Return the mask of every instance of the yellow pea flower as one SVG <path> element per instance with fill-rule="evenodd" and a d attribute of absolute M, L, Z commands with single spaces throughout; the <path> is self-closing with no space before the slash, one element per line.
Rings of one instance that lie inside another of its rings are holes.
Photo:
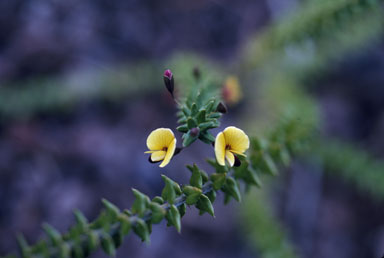
<path fill-rule="evenodd" d="M 234 105 L 238 103 L 242 98 L 242 93 L 239 81 L 237 77 L 235 76 L 229 76 L 224 83 L 222 90 L 222 96 L 227 105 Z"/>
<path fill-rule="evenodd" d="M 149 150 L 144 153 L 152 153 L 150 158 L 152 162 L 157 162 L 164 161 L 160 165 L 160 167 L 165 167 L 169 163 L 175 152 L 176 146 L 176 139 L 171 129 L 167 128 L 158 128 L 150 133 L 147 139 L 147 146 Z"/>
<path fill-rule="evenodd" d="M 215 153 L 218 164 L 225 166 L 225 159 L 232 168 L 235 162 L 235 154 L 245 156 L 244 152 L 249 148 L 249 140 L 248 136 L 244 132 L 244 131 L 240 129 L 232 126 L 226 128 L 223 132 L 221 132 L 216 136 L 215 143 Z"/>

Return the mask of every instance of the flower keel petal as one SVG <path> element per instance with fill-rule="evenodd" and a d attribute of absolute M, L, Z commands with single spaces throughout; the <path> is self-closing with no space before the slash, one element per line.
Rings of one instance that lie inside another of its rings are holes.
<path fill-rule="evenodd" d="M 152 153 L 151 156 L 151 160 L 154 162 L 160 161 L 164 159 L 166 155 L 166 152 L 164 151 L 156 151 Z"/>
<path fill-rule="evenodd" d="M 233 153 L 228 150 L 226 150 L 226 152 L 225 157 L 230 166 L 233 167 L 233 166 L 235 162 L 235 158 Z"/>

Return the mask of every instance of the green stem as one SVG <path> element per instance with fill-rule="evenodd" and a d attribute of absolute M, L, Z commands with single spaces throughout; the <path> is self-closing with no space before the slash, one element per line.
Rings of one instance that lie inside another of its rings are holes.
<path fill-rule="evenodd" d="M 151 220 L 152 213 L 153 212 L 149 211 L 141 218 L 137 215 L 128 216 L 133 228 L 136 224 L 138 219 L 141 219 L 147 222 Z M 112 224 L 108 233 L 112 238 L 117 235 L 120 231 L 121 223 L 117 222 Z M 180 196 L 175 199 L 174 206 L 178 207 L 186 203 L 186 196 L 183 192 Z M 212 182 L 208 181 L 203 185 L 202 190 L 202 194 L 207 194 L 213 190 Z M 82 250 L 86 250 L 88 243 L 88 236 L 84 234 L 80 238 Z M 50 257 L 59 257 L 59 251 L 56 247 L 51 247 L 48 252 Z M 98 237 L 99 241 L 104 233 L 106 232 L 102 229 L 91 229 Z M 72 240 L 68 240 L 66 243 L 70 250 L 72 251 L 76 243 Z M 164 209 L 168 211 L 172 205 L 168 203 L 165 203 L 161 205 Z M 32 254 L 31 258 L 40 258 L 42 254 Z"/>

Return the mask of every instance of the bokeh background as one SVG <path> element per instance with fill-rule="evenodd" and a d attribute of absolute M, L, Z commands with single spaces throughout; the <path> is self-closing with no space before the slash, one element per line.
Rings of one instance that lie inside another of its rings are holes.
<path fill-rule="evenodd" d="M 128 236 L 116 257 L 221 257 L 301 257 L 322 258 L 381 257 L 384 253 L 384 86 L 383 1 L 315 0 L 200 0 L 190 1 L 120 0 L 52 1 L 0 0 L 0 256 L 17 250 L 15 235 L 22 232 L 31 244 L 43 236 L 41 224 L 46 221 L 64 233 L 74 221 L 72 211 L 78 207 L 91 219 L 96 217 L 102 206 L 100 200 L 106 198 L 121 208 L 130 207 L 133 201 L 132 186 L 152 197 L 159 194 L 163 185 L 160 174 L 165 174 L 179 182 L 187 182 L 189 175 L 184 164 L 194 162 L 204 167 L 204 158 L 213 157 L 213 151 L 201 143 L 195 143 L 163 169 L 147 162 L 145 141 L 148 134 L 157 127 L 176 127 L 175 106 L 163 86 L 162 72 L 168 67 L 174 71 L 177 86 L 182 90 L 182 77 L 191 76 L 193 67 L 199 67 L 202 75 L 212 73 L 225 83 L 227 76 L 234 75 L 239 79 L 243 98 L 229 106 L 229 114 L 224 117 L 221 129 L 230 124 L 245 128 L 250 134 L 267 132 L 280 115 L 302 100 L 306 111 L 315 109 L 317 145 L 305 155 L 295 158 L 292 166 L 271 179 L 266 179 L 262 189 L 250 193 L 242 203 L 222 204 L 222 196 L 214 203 L 216 218 L 199 214 L 191 207 L 182 221 L 181 235 L 163 223 L 153 228 L 150 245 L 145 245 L 135 236 Z M 103 252 L 97 252 L 90 257 L 107 257 Z"/>

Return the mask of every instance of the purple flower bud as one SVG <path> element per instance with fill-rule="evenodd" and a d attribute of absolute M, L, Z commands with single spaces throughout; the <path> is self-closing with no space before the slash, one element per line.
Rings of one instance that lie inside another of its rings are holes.
<path fill-rule="evenodd" d="M 197 127 L 190 129 L 190 135 L 194 137 L 198 136 L 200 132 L 200 129 Z"/>
<path fill-rule="evenodd" d="M 172 79 L 173 75 L 170 69 L 166 69 L 168 70 L 165 70 L 164 75 L 164 77 L 167 77 L 170 81 Z"/>
<path fill-rule="evenodd" d="M 165 70 L 164 75 L 164 82 L 167 89 L 169 91 L 173 98 L 174 98 L 173 92 L 174 90 L 174 79 L 173 74 L 170 69 L 166 69 L 168 70 Z"/>
<path fill-rule="evenodd" d="M 217 107 L 216 110 L 216 111 L 224 114 L 227 113 L 227 109 L 225 105 L 221 102 L 220 102 Z"/>

